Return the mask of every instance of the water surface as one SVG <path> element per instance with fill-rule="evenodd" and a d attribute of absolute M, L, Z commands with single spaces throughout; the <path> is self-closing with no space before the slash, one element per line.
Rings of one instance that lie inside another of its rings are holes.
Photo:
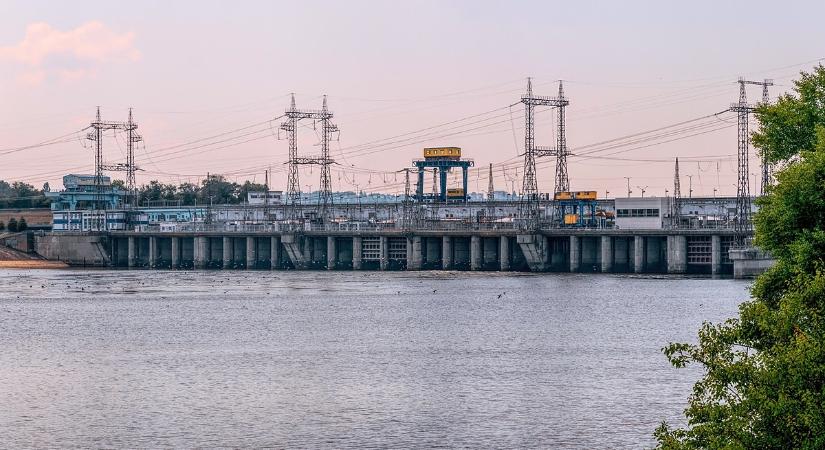
<path fill-rule="evenodd" d="M 738 303 L 748 297 L 746 281 L 691 278 L 594 275 L 439 272 L 283 272 L 29 271 L 0 270 L 0 440 L 4 447 L 211 447 L 216 446 L 335 447 L 422 447 L 426 446 L 503 447 L 639 448 L 652 445 L 652 431 L 663 419 L 679 423 L 698 369 L 679 370 L 671 368 L 659 349 L 669 341 L 693 341 L 702 321 L 721 321 L 736 314 Z"/>

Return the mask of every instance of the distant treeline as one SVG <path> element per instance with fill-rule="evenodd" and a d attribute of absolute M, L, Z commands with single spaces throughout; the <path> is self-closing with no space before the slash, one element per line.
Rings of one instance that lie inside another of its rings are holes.
<path fill-rule="evenodd" d="M 183 183 L 178 185 L 161 183 L 157 181 L 152 181 L 140 187 L 138 191 L 139 204 L 144 204 L 148 201 L 179 201 L 185 204 L 207 204 L 211 202 L 215 204 L 237 204 L 247 201 L 247 192 L 261 192 L 267 189 L 266 185 L 245 181 L 242 185 L 235 182 L 228 182 L 222 175 L 210 175 L 199 184 Z M 116 179 L 113 184 L 122 188 L 123 182 Z"/>
<path fill-rule="evenodd" d="M 266 191 L 266 185 L 246 181 L 242 184 L 227 181 L 222 175 L 211 175 L 199 184 L 183 183 L 178 185 L 162 183 L 154 180 L 138 188 L 138 196 L 139 204 L 158 201 L 179 201 L 184 204 L 207 204 L 211 202 L 215 204 L 237 204 L 247 201 L 247 192 Z M 49 207 L 51 201 L 45 197 L 44 192 L 50 189 L 47 183 L 42 189 L 38 189 L 31 185 L 23 182 L 10 183 L 0 180 L 0 208 L 40 208 Z M 112 186 L 121 189 L 125 189 L 125 182 L 121 180 L 113 180 Z"/>
<path fill-rule="evenodd" d="M 44 195 L 44 191 L 24 182 L 14 182 L 10 184 L 6 181 L 0 180 L 0 209 L 17 208 L 38 208 L 49 207 L 50 201 Z M 48 184 L 43 187 L 48 190 Z"/>

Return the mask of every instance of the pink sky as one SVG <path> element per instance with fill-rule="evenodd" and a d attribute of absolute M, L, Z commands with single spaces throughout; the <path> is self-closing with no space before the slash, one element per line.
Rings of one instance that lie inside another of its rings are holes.
<path fill-rule="evenodd" d="M 273 188 L 285 188 L 286 140 L 277 140 L 278 117 L 288 105 L 288 94 L 295 91 L 299 108 L 319 108 L 325 93 L 342 133 L 331 154 L 340 163 L 332 173 L 335 190 L 403 191 L 402 178 L 393 173 L 409 164 L 427 146 L 460 146 L 481 170 L 471 172 L 470 190 L 486 190 L 488 163 L 494 163 L 496 189 L 510 189 L 523 147 L 523 108 L 518 104 L 527 76 L 533 76 L 537 94 L 555 95 L 557 79 L 564 79 L 568 98 L 568 142 L 573 154 L 569 169 L 572 188 L 625 196 L 627 176 L 635 195 L 645 186 L 648 195 L 663 195 L 673 184 L 673 159 L 680 156 L 683 196 L 692 177 L 694 195 L 735 194 L 736 117 L 729 114 L 702 120 L 672 137 L 696 136 L 664 143 L 668 138 L 614 146 L 597 143 L 719 112 L 737 99 L 736 77 L 774 78 L 773 97 L 789 89 L 794 76 L 825 56 L 825 30 L 816 22 L 825 12 L 821 2 L 804 2 L 791 9 L 760 2 L 692 2 L 678 5 L 664 2 L 483 2 L 243 2 L 179 2 L 132 3 L 128 9 L 109 2 L 3 4 L 0 12 L 0 179 L 58 186 L 65 172 L 92 172 L 93 152 L 77 131 L 87 126 L 99 104 L 107 120 L 124 120 L 131 106 L 146 142 L 138 148 L 139 182 L 157 179 L 167 182 L 197 181 L 207 173 L 225 173 L 230 179 L 262 181 L 266 167 L 274 170 Z M 538 144 L 553 146 L 553 115 L 542 111 L 537 118 Z M 318 154 L 317 135 L 309 121 L 300 133 L 300 153 Z M 123 161 L 123 138 L 106 139 L 105 159 L 109 162 Z M 540 164 L 539 186 L 545 192 L 553 189 L 553 160 Z M 301 188 L 317 189 L 318 170 L 302 170 Z M 64 136 L 57 144 L 20 149 Z M 759 99 L 758 87 L 748 91 L 753 102 Z M 753 158 L 751 172 L 759 174 L 758 160 Z"/>

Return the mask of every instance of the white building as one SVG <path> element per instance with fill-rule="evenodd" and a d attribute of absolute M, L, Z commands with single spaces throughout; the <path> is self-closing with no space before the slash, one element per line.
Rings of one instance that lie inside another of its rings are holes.
<path fill-rule="evenodd" d="M 615 208 L 616 212 L 615 221 L 616 227 L 620 229 L 662 229 L 665 217 L 668 213 L 669 199 L 661 197 L 652 197 L 648 198 L 615 198 Z"/>
<path fill-rule="evenodd" d="M 247 201 L 249 205 L 281 205 L 283 198 L 283 191 L 269 191 L 267 192 L 248 192 Z"/>

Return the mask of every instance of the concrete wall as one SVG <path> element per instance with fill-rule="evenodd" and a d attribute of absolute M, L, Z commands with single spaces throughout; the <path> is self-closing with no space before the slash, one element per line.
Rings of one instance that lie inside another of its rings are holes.
<path fill-rule="evenodd" d="M 63 261 L 71 265 L 109 265 L 110 259 L 109 237 L 101 235 L 84 235 L 61 232 L 34 236 L 34 248 L 36 253 L 47 259 Z"/>

